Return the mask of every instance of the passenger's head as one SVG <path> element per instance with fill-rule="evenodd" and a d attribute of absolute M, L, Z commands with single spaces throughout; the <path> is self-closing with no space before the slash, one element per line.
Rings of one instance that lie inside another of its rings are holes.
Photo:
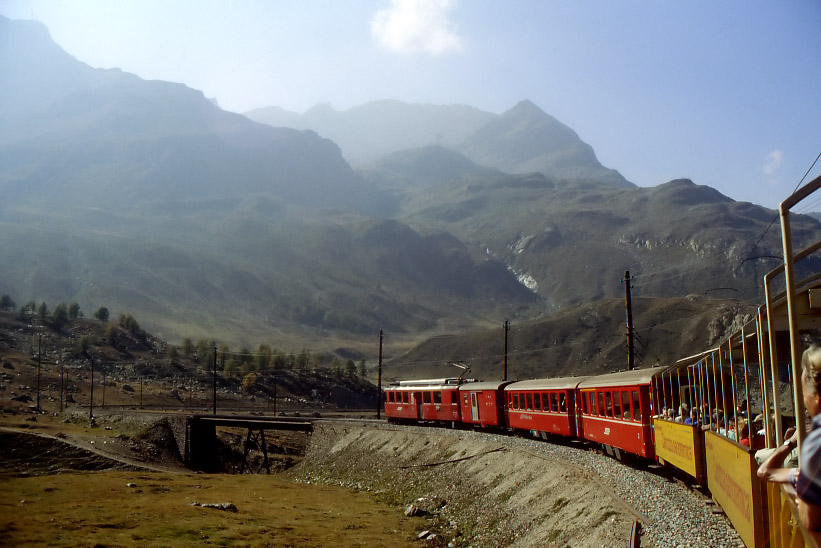
<path fill-rule="evenodd" d="M 802 379 L 804 403 L 808 413 L 813 417 L 821 412 L 821 348 L 814 345 L 805 351 L 802 357 Z"/>

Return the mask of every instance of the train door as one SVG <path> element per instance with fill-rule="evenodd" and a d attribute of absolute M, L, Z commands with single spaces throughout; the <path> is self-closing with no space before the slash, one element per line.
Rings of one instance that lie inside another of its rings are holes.
<path fill-rule="evenodd" d="M 579 392 L 582 402 L 581 408 L 576 416 L 577 437 L 584 438 L 584 415 L 596 415 L 596 401 L 595 390 L 590 389 Z"/>
<path fill-rule="evenodd" d="M 576 407 L 575 391 L 571 390 L 566 390 L 566 396 L 567 400 L 566 405 L 566 412 L 572 415 L 572 419 L 569 422 L 569 429 L 570 427 L 569 435 L 575 437 L 578 435 L 579 430 L 580 414 Z"/>
<path fill-rule="evenodd" d="M 480 414 L 479 410 L 477 394 L 476 392 L 471 392 L 470 394 L 471 414 L 473 422 L 479 422 L 480 418 Z"/>
<path fill-rule="evenodd" d="M 416 416 L 418 420 L 423 420 L 422 403 L 423 399 L 422 396 L 422 392 L 413 392 L 413 399 L 415 403 L 416 409 Z"/>
<path fill-rule="evenodd" d="M 635 415 L 636 411 L 636 398 L 639 399 L 640 416 L 637 418 L 641 421 L 642 435 L 642 442 L 647 452 L 644 456 L 651 459 L 655 459 L 655 454 L 653 449 L 654 439 L 653 425 L 651 403 L 651 393 L 649 384 L 631 388 L 633 394 L 634 420 L 636 419 Z"/>

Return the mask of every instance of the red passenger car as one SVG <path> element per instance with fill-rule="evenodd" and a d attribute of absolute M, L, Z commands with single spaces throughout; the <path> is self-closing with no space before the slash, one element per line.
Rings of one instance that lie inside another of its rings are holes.
<path fill-rule="evenodd" d="M 383 397 L 385 416 L 390 420 L 399 420 L 419 422 L 428 421 L 436 421 L 456 423 L 460 421 L 460 411 L 458 393 L 459 385 L 466 381 L 456 378 L 438 379 L 407 381 L 401 381 L 384 390 Z"/>
<path fill-rule="evenodd" d="M 613 453 L 618 457 L 621 450 L 651 459 L 656 459 L 652 436 L 651 384 L 653 377 L 667 370 L 665 366 L 650 369 L 627 371 L 592 377 L 580 383 L 578 389 L 582 412 L 582 437 L 604 445 L 608 452 Z"/>
<path fill-rule="evenodd" d="M 503 382 L 473 382 L 460 385 L 459 392 L 462 423 L 482 427 L 495 427 L 504 426 L 504 387 L 513 381 L 505 381 Z"/>
<path fill-rule="evenodd" d="M 509 385 L 504 389 L 506 402 L 505 409 L 507 424 L 510 428 L 529 431 L 544 438 L 548 434 L 555 434 L 565 436 L 577 436 L 578 432 L 576 393 L 577 385 L 588 377 L 566 377 L 551 379 L 540 379 L 516 382 Z"/>

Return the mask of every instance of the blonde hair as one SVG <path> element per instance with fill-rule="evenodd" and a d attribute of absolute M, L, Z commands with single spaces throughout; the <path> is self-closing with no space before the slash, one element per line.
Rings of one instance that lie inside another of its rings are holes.
<path fill-rule="evenodd" d="M 813 345 L 804 352 L 802 358 L 802 367 L 807 375 L 807 388 L 811 389 L 816 393 L 821 393 L 821 347 Z"/>

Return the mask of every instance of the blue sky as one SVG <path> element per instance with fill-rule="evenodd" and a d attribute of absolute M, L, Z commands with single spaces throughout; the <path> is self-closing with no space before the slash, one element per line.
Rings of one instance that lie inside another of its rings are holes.
<path fill-rule="evenodd" d="M 729 197 L 775 208 L 795 187 L 821 151 L 821 7 L 819 0 L 762 1 L 743 0 L 669 2 L 654 0 L 508 0 L 215 1 L 207 0 L 0 0 L 0 14 L 16 19 L 35 19 L 47 25 L 55 41 L 78 59 L 96 67 L 117 67 L 145 78 L 182 82 L 217 99 L 224 109 L 240 112 L 272 104 L 301 113 L 317 103 L 329 103 L 339 111 L 379 98 L 434 104 L 462 103 L 498 114 L 527 98 L 578 132 L 595 150 L 601 162 L 640 186 L 653 186 L 681 176 L 718 189 Z M 820 159 L 805 180 L 821 174 Z"/>

